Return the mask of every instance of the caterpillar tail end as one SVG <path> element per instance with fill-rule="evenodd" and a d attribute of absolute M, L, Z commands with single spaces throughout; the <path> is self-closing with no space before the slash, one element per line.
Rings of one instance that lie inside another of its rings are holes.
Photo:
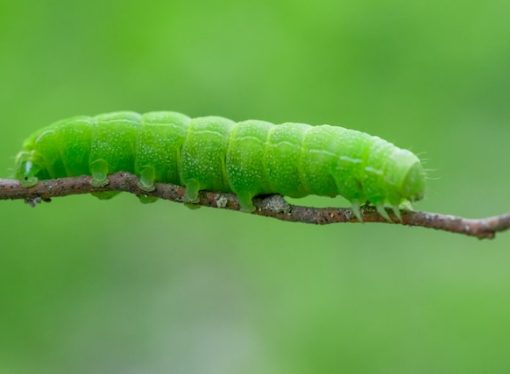
<path fill-rule="evenodd" d="M 403 200 L 399 205 L 399 209 L 403 210 L 412 211 L 410 212 L 415 211 L 414 206 L 413 208 L 412 202 L 408 200 Z"/>

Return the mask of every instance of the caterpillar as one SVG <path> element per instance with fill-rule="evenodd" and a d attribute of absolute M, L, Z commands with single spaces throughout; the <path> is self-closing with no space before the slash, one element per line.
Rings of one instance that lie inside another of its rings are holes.
<path fill-rule="evenodd" d="M 153 191 L 156 183 L 172 183 L 186 187 L 185 202 L 197 203 L 199 191 L 234 192 L 237 196 L 242 210 L 251 211 L 255 209 L 252 199 L 257 195 L 276 194 L 297 198 L 313 194 L 332 197 L 340 195 L 349 200 L 356 216 L 361 220 L 360 206 L 364 204 L 374 205 L 382 216 L 388 217 L 385 207 L 391 208 L 398 217 L 398 207 L 423 198 L 425 183 L 425 172 L 417 156 L 382 139 L 359 131 L 328 125 L 313 126 L 299 123 L 274 124 L 257 120 L 237 122 L 221 117 L 211 116 L 192 119 L 180 113 L 164 111 L 142 114 L 131 112 L 115 112 L 93 116 L 80 116 L 61 120 L 36 132 L 26 139 L 16 158 L 15 175 L 23 186 L 31 188 L 41 180 L 73 176 L 90 175 L 93 186 L 105 186 L 108 182 L 108 175 L 121 171 L 133 173 L 139 177 L 140 188 L 145 191 Z"/>

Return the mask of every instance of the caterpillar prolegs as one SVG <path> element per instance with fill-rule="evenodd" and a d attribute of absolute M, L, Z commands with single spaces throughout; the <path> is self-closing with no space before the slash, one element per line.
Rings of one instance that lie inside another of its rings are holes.
<path fill-rule="evenodd" d="M 151 191 L 157 182 L 178 184 L 186 188 L 185 201 L 192 203 L 197 201 L 199 191 L 233 192 L 237 194 L 242 210 L 254 211 L 253 196 L 276 193 L 297 198 L 311 194 L 332 197 L 340 194 L 351 202 L 354 213 L 360 218 L 360 205 L 368 203 L 374 205 L 383 216 L 388 217 L 384 207 L 391 207 L 396 213 L 400 204 L 421 199 L 424 193 L 425 174 L 419 159 L 411 152 L 397 147 L 381 138 L 357 131 L 329 125 L 314 126 L 298 123 L 275 124 L 257 120 L 235 122 L 226 118 L 211 116 L 192 119 L 177 112 L 153 112 L 142 114 L 131 112 L 114 112 L 93 117 L 81 116 L 62 120 L 36 132 L 25 141 L 16 159 L 16 176 L 25 187 L 33 186 L 40 180 L 72 176 L 91 175 L 94 186 L 102 186 L 108 183 L 108 175 L 121 171 L 133 173 L 138 176 L 142 190 Z"/>

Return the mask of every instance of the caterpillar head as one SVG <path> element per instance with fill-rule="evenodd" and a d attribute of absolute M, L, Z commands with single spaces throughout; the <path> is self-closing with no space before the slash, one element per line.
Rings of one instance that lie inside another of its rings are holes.
<path fill-rule="evenodd" d="M 50 175 L 47 166 L 48 165 L 44 150 L 48 150 L 48 146 L 41 148 L 41 140 L 52 140 L 47 135 L 55 132 L 44 128 L 33 134 L 23 142 L 22 149 L 16 156 L 15 165 L 15 178 L 19 180 L 20 184 L 25 187 L 31 187 L 37 184 L 39 180 L 49 179 Z"/>
<path fill-rule="evenodd" d="M 37 184 L 38 180 L 39 180 L 38 175 L 42 170 L 42 165 L 41 160 L 38 160 L 38 158 L 34 151 L 28 151 L 24 150 L 17 154 L 16 160 L 15 177 L 19 180 L 21 185 L 25 187 L 31 187 Z"/>
<path fill-rule="evenodd" d="M 41 154 L 36 149 L 36 139 L 35 135 L 25 141 L 23 144 L 22 150 L 17 154 L 15 164 L 15 178 L 19 180 L 21 185 L 28 188 L 37 184 L 40 179 L 44 179 L 45 175 L 45 164 Z"/>

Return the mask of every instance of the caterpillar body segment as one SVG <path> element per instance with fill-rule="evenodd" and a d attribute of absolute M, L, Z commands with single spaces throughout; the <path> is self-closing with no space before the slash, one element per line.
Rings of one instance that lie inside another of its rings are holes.
<path fill-rule="evenodd" d="M 180 184 L 181 179 L 180 175 L 181 165 L 181 150 L 187 135 L 190 118 L 179 113 L 171 112 L 152 112 L 144 115 L 140 118 L 139 131 L 135 153 L 136 154 L 134 167 L 133 171 L 140 177 L 141 187 L 150 192 L 154 187 L 154 182 L 164 182 Z"/>
<path fill-rule="evenodd" d="M 16 161 L 16 176 L 26 187 L 35 185 L 39 180 L 71 176 L 90 175 L 94 186 L 103 186 L 108 183 L 108 175 L 121 171 L 133 173 L 139 177 L 140 188 L 151 192 L 157 182 L 178 184 L 186 188 L 186 202 L 197 202 L 199 190 L 236 193 L 243 210 L 253 211 L 252 198 L 258 195 L 276 193 L 292 197 L 301 197 L 312 194 L 326 196 L 342 195 L 352 203 L 354 212 L 360 219 L 359 206 L 366 203 L 374 204 L 383 216 L 387 216 L 384 206 L 392 207 L 394 211 L 403 203 L 422 199 L 424 191 L 425 174 L 419 159 L 411 152 L 397 147 L 383 139 L 357 131 L 329 125 L 313 126 L 297 123 L 274 124 L 256 120 L 236 122 L 220 117 L 202 117 L 192 119 L 182 114 L 173 112 L 152 112 L 141 115 L 133 112 L 115 112 L 91 117 L 75 117 L 57 122 L 36 132 L 25 141 Z"/>
<path fill-rule="evenodd" d="M 181 155 L 182 159 L 180 171 L 180 184 L 186 186 L 186 199 L 194 203 L 198 198 L 198 191 L 207 189 L 214 191 L 232 191 L 225 161 L 228 148 L 228 143 L 232 129 L 236 126 L 233 121 L 220 117 L 211 117 L 194 118 L 188 123 L 187 133 L 181 151 Z"/>

